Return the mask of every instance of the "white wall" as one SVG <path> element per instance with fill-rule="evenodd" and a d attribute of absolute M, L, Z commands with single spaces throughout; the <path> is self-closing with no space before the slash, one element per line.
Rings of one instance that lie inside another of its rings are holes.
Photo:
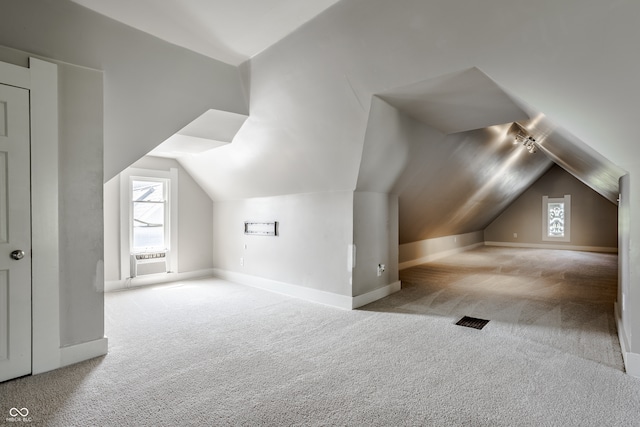
<path fill-rule="evenodd" d="M 103 76 L 101 72 L 59 63 L 60 109 L 59 183 L 60 195 L 59 201 L 60 229 L 60 280 L 61 346 L 70 345 L 99 339 L 104 336 L 103 301 L 104 276 L 103 255 L 103 172 L 103 134 L 102 130 L 103 114 Z"/>
<path fill-rule="evenodd" d="M 640 57 L 628 53 L 635 51 L 640 30 L 635 21 L 640 12 L 640 3 L 571 0 L 533 5 L 529 2 L 441 0 L 426 2 L 419 0 L 343 0 L 292 35 L 254 58 L 243 69 L 251 84 L 251 116 L 234 141 L 211 158 L 203 156 L 201 167 L 208 169 L 208 193 L 220 200 L 310 192 L 319 194 L 352 192 L 356 189 L 371 96 L 385 90 L 476 66 L 515 96 L 527 102 L 629 173 L 629 188 L 640 187 L 640 145 L 634 140 L 640 69 Z M 113 176 L 166 137 L 208 108 L 247 113 L 238 70 L 170 45 L 85 10 L 67 0 L 0 0 L 0 43 L 72 63 L 105 70 L 105 152 L 106 178 Z M 629 282 L 626 291 L 629 349 L 640 355 L 640 321 L 628 313 L 640 311 L 640 263 L 630 263 L 640 256 L 640 221 L 630 221 L 620 237 L 629 241 Z M 310 281 L 297 269 L 291 281 L 336 290 L 332 283 L 320 283 L 327 274 L 314 270 Z M 275 252 L 307 261 L 307 255 L 289 255 L 305 245 L 301 238 Z M 640 198 L 629 194 L 628 217 L 637 217 L 640 212 Z M 353 205 L 334 209 L 338 216 L 352 218 Z M 275 275 L 270 264 L 252 274 Z M 300 208 L 306 218 L 316 203 L 310 203 Z M 514 52 L 526 52 L 527 66 L 522 63 Z M 274 199 L 271 203 L 275 212 L 286 204 Z M 251 200 L 231 202 L 239 208 Z M 346 293 L 348 286 L 338 285 L 340 291 Z M 350 228 L 341 222 L 340 230 Z"/>
<path fill-rule="evenodd" d="M 103 163 L 102 159 L 103 139 L 103 72 L 58 62 L 59 126 L 59 245 L 60 347 L 98 340 L 104 337 L 103 296 L 103 238 L 102 201 Z M 0 46 L 0 61 L 27 67 L 29 54 Z"/>
<path fill-rule="evenodd" d="M 351 273 L 348 269 L 348 245 L 352 244 L 353 193 L 346 191 L 279 196 L 214 202 L 213 225 L 214 247 L 213 252 L 214 268 L 227 272 L 233 272 L 345 296 L 351 296 Z M 279 233 L 278 237 L 244 235 L 244 221 L 279 221 Z"/>
<path fill-rule="evenodd" d="M 371 96 L 385 90 L 477 66 L 509 93 L 531 105 L 611 161 L 630 173 L 630 188 L 640 188 L 640 146 L 631 135 L 635 135 L 637 103 L 640 93 L 637 77 L 640 73 L 640 56 L 627 54 L 635 50 L 640 31 L 634 20 L 640 13 L 640 3 L 630 1 L 608 2 L 571 0 L 539 4 L 493 0 L 488 2 L 400 0 L 395 2 L 379 0 L 343 0 L 293 34 L 251 60 L 251 118 L 225 155 L 215 159 L 215 169 L 208 193 L 223 198 L 248 197 L 307 191 L 354 190 L 356 184 Z M 628 304 L 640 312 L 640 262 L 630 266 Z M 631 220 L 628 231 L 631 260 L 640 257 L 640 222 Z M 632 318 L 628 333 L 632 351 L 640 353 L 640 335 L 640 321 Z M 629 217 L 640 216 L 640 198 L 631 198 L 629 205 Z M 243 151 L 256 154 L 238 163 Z M 277 169 L 271 177 L 266 170 L 277 164 Z M 224 188 L 231 180 L 234 192 Z M 256 171 L 255 175 L 246 177 L 246 170 Z"/>
<path fill-rule="evenodd" d="M 104 151 L 105 181 L 111 178 L 207 110 L 212 108 L 244 114 L 248 113 L 246 96 L 238 69 L 160 40 L 140 31 L 133 29 L 66 0 L 47 1 L 39 0 L 0 0 L 0 44 L 58 60 L 105 71 L 104 90 Z"/>
<path fill-rule="evenodd" d="M 362 192 L 354 192 L 353 218 L 354 242 L 356 249 L 356 265 L 353 271 L 353 279 L 352 296 L 358 296 L 385 287 L 398 281 L 398 201 L 397 196 L 382 193 Z M 378 277 L 378 264 L 385 264 L 385 271 Z"/>
<path fill-rule="evenodd" d="M 357 191 L 388 193 L 393 191 L 394 187 L 405 171 L 406 167 L 411 163 L 412 155 L 416 154 L 418 142 L 425 146 L 429 140 L 441 141 L 444 136 L 439 132 L 434 130 L 430 133 L 430 127 L 408 116 L 378 97 L 372 97 L 358 177 L 357 186 Z"/>
<path fill-rule="evenodd" d="M 213 204 L 208 196 L 186 171 L 175 160 L 148 156 L 141 159 L 132 165 L 133 168 L 167 171 L 172 168 L 178 168 L 178 273 L 189 273 L 210 270 L 213 266 L 212 219 Z M 104 228 L 105 242 L 105 281 L 120 281 L 120 174 L 104 184 L 104 210 L 105 224 Z"/>

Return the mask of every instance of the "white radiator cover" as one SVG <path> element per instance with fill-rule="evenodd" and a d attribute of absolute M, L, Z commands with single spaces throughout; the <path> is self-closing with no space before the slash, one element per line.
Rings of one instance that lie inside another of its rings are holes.
<path fill-rule="evenodd" d="M 163 273 L 168 272 L 167 257 L 167 251 L 159 251 L 157 252 L 153 252 L 137 253 L 131 254 L 131 266 L 130 277 L 132 278 L 144 275 Z"/>

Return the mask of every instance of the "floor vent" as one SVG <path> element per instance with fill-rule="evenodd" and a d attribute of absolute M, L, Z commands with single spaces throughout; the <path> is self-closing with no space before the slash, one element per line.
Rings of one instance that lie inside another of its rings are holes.
<path fill-rule="evenodd" d="M 464 316 L 463 318 L 459 320 L 456 324 L 457 325 L 468 327 L 481 330 L 489 321 L 490 320 L 481 319 L 472 317 Z"/>

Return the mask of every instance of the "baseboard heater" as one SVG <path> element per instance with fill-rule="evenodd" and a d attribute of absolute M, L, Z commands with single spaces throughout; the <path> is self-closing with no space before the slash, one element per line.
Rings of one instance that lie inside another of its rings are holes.
<path fill-rule="evenodd" d="M 135 253 L 131 254 L 131 268 L 130 277 L 132 278 L 144 275 L 163 273 L 168 272 L 167 259 L 167 251 L 159 251 L 157 252 L 153 252 Z"/>

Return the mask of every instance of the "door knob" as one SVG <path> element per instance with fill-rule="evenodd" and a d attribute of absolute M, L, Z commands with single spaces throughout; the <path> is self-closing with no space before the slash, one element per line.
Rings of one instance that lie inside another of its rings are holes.
<path fill-rule="evenodd" d="M 13 250 L 10 255 L 12 259 L 16 260 L 20 260 L 25 257 L 25 252 L 22 250 Z"/>

